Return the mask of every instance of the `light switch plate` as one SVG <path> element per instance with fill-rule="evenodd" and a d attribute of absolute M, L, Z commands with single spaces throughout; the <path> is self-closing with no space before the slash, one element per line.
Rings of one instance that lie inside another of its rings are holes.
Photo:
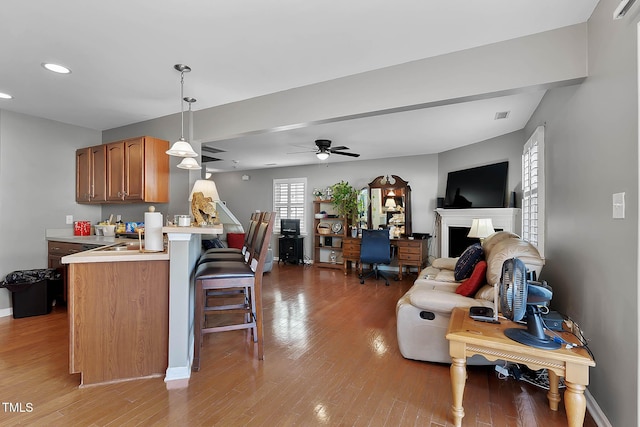
<path fill-rule="evenodd" d="M 73 224 L 73 215 L 66 215 L 66 224 L 68 225 Z"/>
<path fill-rule="evenodd" d="M 614 219 L 625 219 L 625 193 L 623 192 L 621 193 L 617 193 L 613 194 L 613 215 L 612 215 Z"/>

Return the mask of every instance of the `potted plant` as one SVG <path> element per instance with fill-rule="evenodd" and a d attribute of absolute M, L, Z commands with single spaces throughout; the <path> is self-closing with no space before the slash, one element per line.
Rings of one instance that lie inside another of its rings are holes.
<path fill-rule="evenodd" d="M 356 226 L 358 214 L 358 204 L 357 199 L 358 195 L 358 191 L 347 182 L 341 181 L 331 186 L 332 194 L 332 203 L 338 214 L 350 221 L 352 228 Z"/>

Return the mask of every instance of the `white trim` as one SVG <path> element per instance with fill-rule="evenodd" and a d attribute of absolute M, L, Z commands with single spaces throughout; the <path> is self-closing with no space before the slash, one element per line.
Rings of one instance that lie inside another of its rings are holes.
<path fill-rule="evenodd" d="M 598 427 L 613 427 L 602 410 L 601 409 L 587 388 L 584 393 L 586 400 L 586 405 L 589 413 Z"/>
<path fill-rule="evenodd" d="M 640 357 L 637 357 L 636 382 L 636 419 L 638 419 L 638 408 L 640 408 Z M 636 59 L 637 65 L 636 70 L 640 70 L 640 23 L 636 25 L 636 47 L 637 45 Z M 637 258 L 636 289 L 640 281 L 640 250 L 636 250 Z M 637 217 L 638 222 L 636 226 L 637 233 L 636 238 L 636 243 L 637 249 L 640 249 L 640 216 Z M 638 82 L 637 86 L 638 92 L 636 96 L 636 107 L 640 103 L 640 73 L 638 73 L 637 78 Z M 637 342 L 640 341 L 640 317 L 636 312 L 637 326 L 636 324 Z M 640 108 L 635 109 L 639 113 L 637 118 L 636 118 L 638 130 L 637 135 L 640 138 Z M 640 292 L 636 292 L 637 298 L 636 307 L 640 307 Z M 640 199 L 640 185 L 638 186 L 638 193 L 636 199 L 636 204 Z M 640 165 L 640 150 L 638 150 L 638 156 L 637 161 Z M 637 146 L 640 147 L 640 139 L 637 141 Z M 639 184 L 640 184 L 640 174 L 639 176 Z M 637 204 L 635 209 L 638 209 Z"/>
<path fill-rule="evenodd" d="M 5 317 L 10 316 L 13 314 L 13 310 L 12 307 L 8 307 L 10 308 L 0 309 L 0 317 Z"/>
<path fill-rule="evenodd" d="M 535 239 L 538 242 L 531 241 L 537 248 L 542 258 L 545 256 L 545 236 L 546 232 L 545 207 L 545 152 L 544 147 L 545 131 L 544 126 L 538 126 L 531 136 L 524 145 L 522 159 L 522 223 L 521 227 L 523 239 L 529 241 L 529 237 L 524 224 L 526 218 L 531 218 L 531 212 L 528 212 L 527 206 L 531 206 L 531 199 L 535 197 L 536 211 L 536 226 Z M 525 155 L 531 151 L 534 146 L 536 146 L 536 175 L 537 183 L 535 187 L 535 195 L 532 195 L 533 191 L 527 187 L 526 183 L 531 182 L 534 175 L 529 174 L 531 167 L 527 168 L 525 164 Z M 525 201 L 529 197 L 529 202 Z M 530 176 L 525 177 L 526 173 Z"/>
<path fill-rule="evenodd" d="M 515 233 L 520 234 L 519 228 L 521 223 L 520 218 L 521 210 L 518 208 L 483 208 L 461 209 L 447 209 L 439 208 L 435 210 L 439 224 L 437 225 L 439 244 L 439 257 L 449 257 L 449 227 L 470 227 L 474 218 L 491 218 L 494 228 Z"/>
<path fill-rule="evenodd" d="M 276 207 L 276 190 L 279 185 L 286 184 L 291 188 L 291 184 L 303 184 L 302 203 L 292 203 L 290 193 L 286 205 L 288 213 L 292 206 L 302 209 L 302 214 L 299 218 L 296 216 L 293 217 L 300 219 L 301 223 L 301 235 L 309 232 L 308 218 L 307 218 L 309 209 L 307 204 L 308 200 L 307 191 L 308 188 L 307 177 L 300 177 L 298 178 L 277 178 L 273 179 L 272 192 L 272 199 L 273 209 L 276 213 L 276 217 L 273 231 L 275 235 L 280 233 L 280 208 L 284 207 L 284 204 L 280 203 Z"/>
<path fill-rule="evenodd" d="M 167 368 L 166 373 L 164 380 L 166 382 L 172 381 L 189 379 L 191 374 L 191 366 L 185 366 L 181 367 L 171 367 Z"/>

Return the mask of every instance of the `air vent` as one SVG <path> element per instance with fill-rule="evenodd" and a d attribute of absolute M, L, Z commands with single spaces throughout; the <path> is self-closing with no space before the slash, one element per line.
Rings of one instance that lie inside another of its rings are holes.
<path fill-rule="evenodd" d="M 222 159 L 217 158 L 203 155 L 202 158 L 202 163 L 207 163 L 212 162 L 221 161 Z"/>
<path fill-rule="evenodd" d="M 215 154 L 216 153 L 222 153 L 227 151 L 220 149 L 203 145 L 201 147 L 202 151 L 204 151 Z"/>
<path fill-rule="evenodd" d="M 506 111 L 502 112 L 496 112 L 494 119 L 495 120 L 505 119 L 509 117 L 510 113 L 510 111 Z"/>

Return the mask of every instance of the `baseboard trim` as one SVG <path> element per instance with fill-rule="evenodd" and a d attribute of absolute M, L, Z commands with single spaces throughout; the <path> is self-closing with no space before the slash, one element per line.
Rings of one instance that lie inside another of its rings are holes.
<path fill-rule="evenodd" d="M 598 427 L 613 427 L 602 410 L 601 409 L 587 388 L 584 394 L 585 394 L 587 409 L 594 420 Z"/>
<path fill-rule="evenodd" d="M 4 317 L 11 316 L 13 313 L 12 307 L 8 307 L 10 308 L 0 309 L 0 317 Z"/>

